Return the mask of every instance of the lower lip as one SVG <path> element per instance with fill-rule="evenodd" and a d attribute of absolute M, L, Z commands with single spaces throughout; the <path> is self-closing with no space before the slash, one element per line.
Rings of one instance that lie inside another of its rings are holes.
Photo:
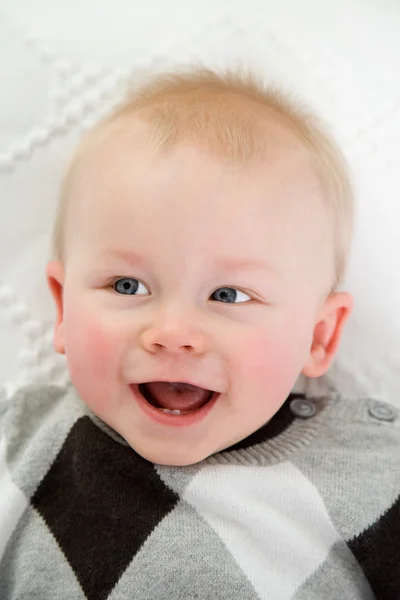
<path fill-rule="evenodd" d="M 221 394 L 215 393 L 210 401 L 203 407 L 191 413 L 184 415 L 174 415 L 162 412 L 154 407 L 146 401 L 139 391 L 138 385 L 132 385 L 130 386 L 134 396 L 143 412 L 155 422 L 165 425 L 180 427 L 194 425 L 202 421 L 212 409 Z"/>

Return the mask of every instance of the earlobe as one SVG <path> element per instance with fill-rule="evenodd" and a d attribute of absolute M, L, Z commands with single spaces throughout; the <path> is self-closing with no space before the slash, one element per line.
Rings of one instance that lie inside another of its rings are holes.
<path fill-rule="evenodd" d="M 315 326 L 313 340 L 308 361 L 302 371 L 303 375 L 313 378 L 320 377 L 329 369 L 338 348 L 344 326 L 351 313 L 353 305 L 353 298 L 348 292 L 335 292 L 329 296 L 321 310 L 320 314 Z"/>
<path fill-rule="evenodd" d="M 56 321 L 54 329 L 54 347 L 57 352 L 61 354 L 65 354 L 65 346 L 63 326 L 63 300 L 64 278 L 64 265 L 59 261 L 55 261 L 48 263 L 46 270 L 47 281 L 55 303 L 56 309 Z"/>

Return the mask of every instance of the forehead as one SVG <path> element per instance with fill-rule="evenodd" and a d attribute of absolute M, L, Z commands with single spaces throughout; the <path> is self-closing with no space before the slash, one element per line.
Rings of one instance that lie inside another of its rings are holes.
<path fill-rule="evenodd" d="M 274 187 L 274 193 L 288 199 L 293 188 L 310 193 L 320 192 L 320 184 L 309 153 L 295 134 L 275 118 L 265 119 L 260 125 L 261 131 L 255 136 L 262 139 L 262 145 L 255 143 L 255 149 L 249 158 L 242 160 L 232 159 L 229 149 L 218 147 L 209 133 L 195 142 L 185 139 L 175 141 L 155 150 L 150 147 L 151 132 L 148 124 L 142 120 L 132 117 L 128 119 L 121 119 L 105 128 L 87 145 L 75 167 L 70 202 L 78 210 L 88 205 L 94 199 L 93 209 L 101 209 L 111 188 L 120 195 L 140 187 L 150 187 L 163 179 L 171 188 L 194 182 L 198 190 L 217 183 L 228 185 L 246 184 L 249 193 L 259 185 Z M 135 194 L 131 192 L 131 201 L 135 200 Z M 265 203 L 270 196 L 265 192 Z M 102 197 L 102 202 L 96 200 Z M 275 204 L 279 204 L 277 197 Z"/>
<path fill-rule="evenodd" d="M 276 250 L 280 246 L 288 254 L 291 249 L 298 254 L 319 251 L 321 259 L 323 247 L 327 247 L 327 216 L 318 178 L 308 155 L 291 133 L 273 126 L 269 131 L 268 143 L 262 155 L 240 163 L 234 163 L 226 157 L 211 152 L 205 144 L 183 141 L 154 152 L 146 144 L 146 128 L 140 123 L 128 131 L 116 128 L 99 144 L 86 153 L 77 168 L 71 196 L 71 203 L 67 233 L 73 231 L 73 244 L 80 238 L 102 249 L 116 243 L 126 247 L 140 243 L 146 251 L 154 252 L 154 237 L 161 248 L 165 236 L 165 243 L 185 246 L 205 255 L 205 246 L 224 253 L 232 252 L 232 243 L 237 245 L 235 252 L 258 254 Z"/>

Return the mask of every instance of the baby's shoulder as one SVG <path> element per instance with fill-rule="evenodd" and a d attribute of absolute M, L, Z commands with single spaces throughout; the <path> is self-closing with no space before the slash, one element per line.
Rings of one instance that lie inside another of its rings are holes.
<path fill-rule="evenodd" d="M 347 399 L 338 395 L 337 400 L 328 414 L 321 430 L 322 438 L 319 443 L 333 446 L 340 452 L 358 452 L 362 451 L 368 453 L 373 451 L 374 455 L 388 452 L 389 448 L 398 446 L 400 442 L 400 409 L 389 403 L 379 399 L 371 398 L 361 398 L 354 400 Z M 395 456 L 400 462 L 400 453 Z"/>
<path fill-rule="evenodd" d="M 393 471 L 397 475 L 400 469 L 400 409 L 389 403 L 375 398 L 362 398 L 354 400 L 347 399 L 338 395 L 323 418 L 319 422 L 318 433 L 309 448 L 310 453 L 318 454 L 324 462 L 329 464 L 333 470 L 340 470 L 345 465 L 351 465 L 359 472 L 363 470 L 368 471 L 376 468 Z"/>
<path fill-rule="evenodd" d="M 0 435 L 10 457 L 18 455 L 22 452 L 26 454 L 37 450 L 40 444 L 51 438 L 56 439 L 58 435 L 62 438 L 65 428 L 70 427 L 72 423 L 85 413 L 84 406 L 75 393 L 70 384 L 60 386 L 34 383 L 21 386 L 10 392 L 4 391 L 0 397 Z"/>
<path fill-rule="evenodd" d="M 59 385 L 40 383 L 32 383 L 18 386 L 11 390 L 4 388 L 0 391 L 0 415 L 10 423 L 19 424 L 23 421 L 29 428 L 39 425 L 41 421 L 47 418 L 51 414 L 64 409 L 69 410 L 75 405 L 77 408 L 82 405 L 77 401 L 77 396 L 73 392 L 71 384 Z"/>
<path fill-rule="evenodd" d="M 3 399 L 3 413 L 0 423 L 0 441 L 3 452 L 2 458 L 9 473 L 16 486 L 29 498 L 58 455 L 72 427 L 85 413 L 84 407 L 70 385 L 63 386 L 30 384 L 20 387 Z"/>

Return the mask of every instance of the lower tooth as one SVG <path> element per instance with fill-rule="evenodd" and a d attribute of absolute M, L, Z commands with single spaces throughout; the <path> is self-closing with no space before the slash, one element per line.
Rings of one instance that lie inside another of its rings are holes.
<path fill-rule="evenodd" d="M 175 415 L 180 415 L 181 413 L 182 412 L 178 409 L 171 410 L 169 409 L 163 409 L 163 412 Z"/>

